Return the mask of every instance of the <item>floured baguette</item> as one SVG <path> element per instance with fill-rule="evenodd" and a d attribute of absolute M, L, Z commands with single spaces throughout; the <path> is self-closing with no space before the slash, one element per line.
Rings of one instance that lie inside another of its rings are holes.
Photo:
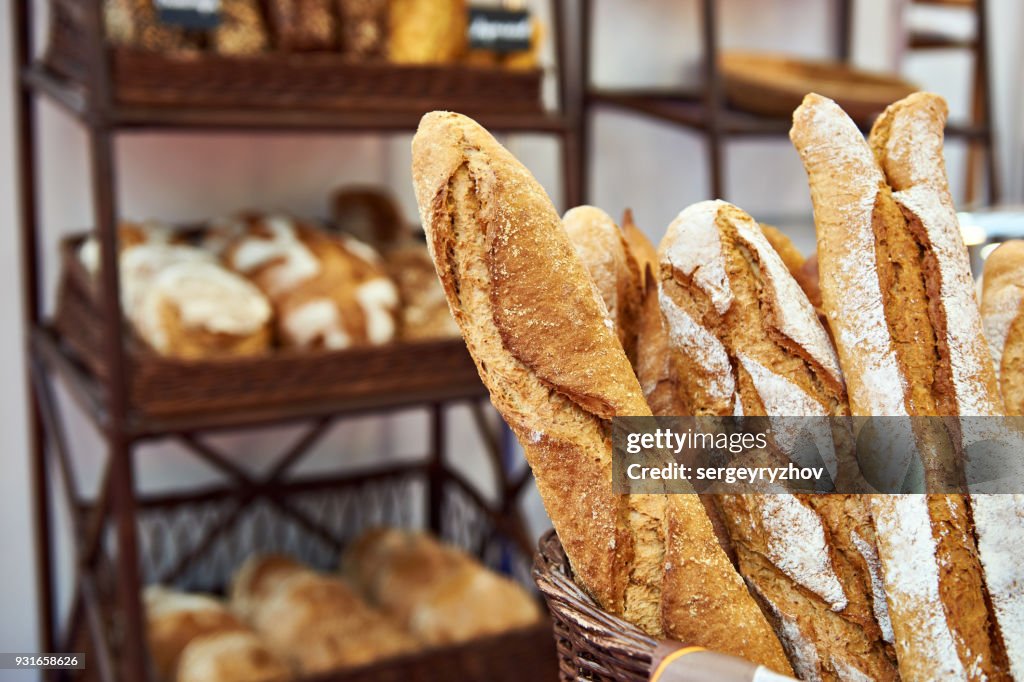
<path fill-rule="evenodd" d="M 638 265 L 627 244 L 623 233 L 607 213 L 592 206 L 579 206 L 568 211 L 563 217 L 562 223 L 577 254 L 589 273 L 606 307 L 609 319 L 630 362 L 635 365 L 636 359 L 637 328 L 640 308 L 641 275 Z"/>
<path fill-rule="evenodd" d="M 767 416 L 841 416 L 848 410 L 837 357 L 812 307 L 757 223 L 741 210 L 722 201 L 708 201 L 686 208 L 670 226 L 660 248 L 662 304 L 681 391 L 695 414 Z M 875 680 L 897 679 L 894 654 L 884 638 L 889 624 L 874 556 L 873 535 L 866 510 L 855 495 L 804 496 L 767 494 L 715 496 L 718 507 L 735 547 L 740 570 L 765 607 L 798 675 L 803 679 L 844 680 L 858 675 Z M 832 437 L 826 420 L 821 420 L 825 439 Z M 835 461 L 829 466 L 833 477 L 838 474 Z"/>
<path fill-rule="evenodd" d="M 840 354 L 853 414 L 869 416 L 920 416 L 999 413 L 979 351 L 980 327 L 968 284 L 963 285 L 964 248 L 941 192 L 941 128 L 945 112 L 934 105 L 934 96 L 917 95 L 904 101 L 912 106 L 928 102 L 929 117 L 942 115 L 935 140 L 935 121 L 927 125 L 925 138 L 907 139 L 908 130 L 891 120 L 894 108 L 876 126 L 873 141 L 878 160 L 850 118 L 831 100 L 811 94 L 795 112 L 791 136 L 808 172 L 818 238 L 818 258 L 823 305 Z M 978 680 L 999 677 L 1001 652 L 991 636 L 980 565 L 962 495 L 883 495 L 870 500 L 901 676 L 907 680 L 961 679 Z M 956 462 L 925 462 L 926 476 L 948 477 Z"/>
<path fill-rule="evenodd" d="M 1007 415 L 1024 415 L 1024 314 L 1024 241 L 1012 240 L 1002 244 L 991 253 L 985 261 L 981 283 L 981 312 L 984 331 L 990 350 Z"/>
<path fill-rule="evenodd" d="M 984 327 L 975 294 L 968 256 L 961 234 L 943 163 L 943 131 L 948 112 L 944 101 L 936 95 L 918 93 L 890 106 L 874 125 L 869 139 L 880 165 L 912 230 L 922 229 L 930 246 L 924 250 L 923 268 L 927 285 L 930 271 L 937 274 L 939 306 L 930 306 L 930 319 L 935 328 L 940 357 L 949 356 L 940 366 L 940 379 L 951 382 L 958 416 L 1003 415 L 1004 408 L 997 371 L 983 333 Z M 1014 678 L 1024 679 L 1024 568 L 1012 557 L 1013 549 L 1024 543 L 1024 507 L 1020 496 L 972 494 L 969 499 L 978 552 L 996 626 Z"/>
<path fill-rule="evenodd" d="M 623 615 L 652 633 L 661 633 L 660 609 L 665 550 L 665 495 L 633 495 L 626 499 L 611 493 L 610 418 L 617 415 L 651 415 L 625 354 L 605 322 L 599 298 L 582 264 L 578 261 L 550 200 L 530 173 L 474 121 L 457 114 L 437 112 L 424 116 L 413 142 L 413 180 L 428 243 L 453 313 L 494 404 L 519 438 L 536 478 L 538 489 L 579 581 L 606 610 Z M 678 630 L 692 637 L 688 641 L 771 665 L 782 655 L 779 646 L 715 538 L 698 500 L 692 496 L 670 496 L 667 519 L 677 518 L 693 540 L 679 554 L 691 567 L 687 598 L 695 608 Z"/>

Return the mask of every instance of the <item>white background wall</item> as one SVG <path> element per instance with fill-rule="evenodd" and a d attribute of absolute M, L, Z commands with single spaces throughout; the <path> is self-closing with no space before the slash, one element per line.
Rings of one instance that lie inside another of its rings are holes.
<path fill-rule="evenodd" d="M 325 215 L 328 191 L 346 182 L 381 182 L 393 186 L 411 218 L 414 214 L 408 172 L 408 135 L 395 138 L 362 137 L 147 134 L 123 138 L 117 146 L 123 216 L 182 220 L 199 219 L 244 207 L 281 208 L 305 214 Z M 0 157 L 0 318 L 5 326 L 0 338 L 0 429 L 4 441 L 0 457 L 0 546 L 6 554 L 0 564 L 0 651 L 32 650 L 35 630 L 33 573 L 24 426 L 23 374 L 13 158 L 5 152 Z M 702 147 L 695 136 L 622 114 L 605 113 L 597 118 L 592 193 L 595 202 L 616 215 L 628 204 L 653 239 L 684 205 L 708 197 Z M 595 45 L 595 76 L 601 84 L 668 84 L 694 77 L 698 50 L 694 0 L 600 0 Z M 46 272 L 51 302 L 57 240 L 66 231 L 88 225 L 91 217 L 85 137 L 81 128 L 47 104 L 40 107 L 42 134 L 44 247 L 50 259 Z M 806 246 L 813 239 L 807 228 L 809 205 L 804 174 L 787 140 L 736 143 L 727 155 L 729 198 L 761 218 L 805 225 L 797 240 Z M 788 50 L 808 56 L 829 52 L 829 3 L 816 0 L 723 0 L 724 46 Z M 1013 0 L 992 1 L 996 108 L 1004 189 L 1008 199 L 1021 201 L 1024 127 L 1019 41 L 1024 5 Z M 421 450 L 423 418 L 415 414 L 386 419 L 361 420 L 343 427 L 319 449 L 309 469 L 333 465 L 339 451 L 364 462 Z M 895 61 L 897 0 L 861 0 L 857 5 L 856 60 L 863 65 L 885 68 Z M 914 58 L 906 63 L 906 72 L 924 87 L 946 94 L 956 115 L 966 111 L 966 61 L 949 55 Z M 206 473 L 167 448 L 156 447 L 140 457 L 139 474 L 147 488 L 206 479 Z M 508 143 L 558 198 L 557 153 L 551 142 L 518 137 Z M 12 150 L 10 28 L 6 17 L 0 21 L 0 150 Z M 220 440 L 243 454 L 246 465 L 259 466 L 293 431 L 280 430 Z M 83 479 L 93 486 L 100 458 L 99 442 L 81 418 L 72 420 L 73 441 L 81 454 Z M 455 420 L 454 453 L 468 466 L 477 461 L 478 446 L 464 416 Z M 963 176 L 962 154 L 950 147 L 950 171 L 957 188 Z M 61 569 L 63 585 L 67 586 L 67 562 Z"/>

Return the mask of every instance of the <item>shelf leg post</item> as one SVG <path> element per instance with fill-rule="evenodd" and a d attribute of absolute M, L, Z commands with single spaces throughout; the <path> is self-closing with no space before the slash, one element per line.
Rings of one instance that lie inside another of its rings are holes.
<path fill-rule="evenodd" d="M 430 459 L 428 463 L 427 518 L 429 528 L 437 537 L 442 537 L 443 513 L 442 504 L 443 500 L 445 480 L 444 471 L 444 452 L 446 444 L 446 429 L 444 407 L 443 403 L 433 403 L 430 408 L 430 438 L 431 442 Z"/>
<path fill-rule="evenodd" d="M 593 115 L 590 96 L 592 86 L 592 61 L 591 52 L 593 25 L 593 11 L 592 0 L 580 0 L 579 11 L 579 53 L 580 90 L 577 98 L 575 120 L 578 128 L 577 139 L 579 150 L 575 160 L 579 191 L 578 200 L 570 206 L 585 203 L 589 195 L 589 187 L 590 169 L 593 157 L 592 152 L 592 133 Z"/>
<path fill-rule="evenodd" d="M 976 0 L 976 45 L 972 99 L 972 114 L 973 122 L 982 124 L 985 134 L 982 140 L 969 143 L 968 152 L 968 202 L 973 201 L 975 190 L 979 152 L 984 152 L 987 186 L 987 198 L 989 205 L 996 205 L 1000 199 L 999 177 L 996 160 L 994 136 L 994 117 L 992 105 L 990 61 L 990 49 L 988 25 L 988 0 Z"/>
<path fill-rule="evenodd" d="M 704 92 L 706 116 L 706 140 L 709 168 L 709 180 L 711 197 L 715 199 L 724 199 L 722 132 L 721 127 L 721 116 L 723 105 L 723 96 L 720 72 L 718 62 L 718 42 L 715 0 L 703 0 L 701 21 L 704 58 Z"/>
<path fill-rule="evenodd" d="M 38 248 L 37 147 L 37 124 L 32 93 L 22 80 L 22 75 L 32 60 L 32 2 L 12 2 L 10 6 L 13 55 L 13 80 L 16 86 L 15 129 L 15 149 L 20 196 L 19 211 L 23 317 L 26 359 L 34 353 L 29 340 L 40 319 L 40 268 Z M 34 363 L 26 362 L 26 383 L 27 443 L 30 468 L 36 571 L 36 591 L 38 614 L 38 651 L 53 652 L 56 647 L 56 623 L 52 547 L 52 523 L 49 494 L 49 480 L 46 456 L 46 440 L 39 406 L 30 374 Z M 54 679 L 52 673 L 44 679 Z"/>
<path fill-rule="evenodd" d="M 107 434 L 111 472 L 111 490 L 117 551 L 117 601 L 121 638 L 118 654 L 123 680 L 148 680 L 145 652 L 144 621 L 140 599 L 140 581 L 132 439 L 127 432 L 128 381 L 123 342 L 118 256 L 117 214 L 115 203 L 116 178 L 114 164 L 113 131 L 104 124 L 93 126 L 90 136 L 95 219 L 101 251 L 101 288 L 103 301 L 105 357 L 108 369 L 108 396 L 109 416 Z"/>

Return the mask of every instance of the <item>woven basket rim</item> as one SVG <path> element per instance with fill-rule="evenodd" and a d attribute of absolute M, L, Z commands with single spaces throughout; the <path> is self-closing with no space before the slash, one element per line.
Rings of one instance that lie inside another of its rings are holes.
<path fill-rule="evenodd" d="M 539 540 L 532 573 L 534 580 L 547 603 L 553 618 L 562 622 L 568 630 L 569 637 L 587 641 L 588 649 L 598 651 L 604 665 L 613 668 L 619 663 L 624 664 L 632 671 L 649 669 L 653 653 L 659 642 L 632 624 L 601 609 L 591 596 L 573 580 L 571 567 L 555 531 L 550 529 Z"/>

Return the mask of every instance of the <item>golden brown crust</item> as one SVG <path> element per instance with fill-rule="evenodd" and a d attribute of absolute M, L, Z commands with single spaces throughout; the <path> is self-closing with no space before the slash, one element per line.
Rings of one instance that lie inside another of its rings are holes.
<path fill-rule="evenodd" d="M 577 254 L 589 273 L 595 284 L 628 359 L 635 367 L 636 357 L 637 330 L 640 304 L 641 276 L 636 260 L 632 254 L 622 232 L 606 212 L 591 206 L 579 206 L 568 211 L 563 218 L 563 225 Z"/>
<path fill-rule="evenodd" d="M 628 246 L 629 250 L 636 261 L 641 277 L 641 284 L 645 287 L 648 280 L 647 275 L 648 267 L 651 273 L 656 273 L 658 269 L 657 262 L 657 250 L 655 246 L 643 231 L 636 225 L 632 210 L 628 208 L 624 210 L 621 224 L 622 232 Z"/>
<path fill-rule="evenodd" d="M 716 568 L 704 565 L 698 557 L 718 555 L 719 549 L 716 539 L 692 521 L 702 514 L 703 508 L 697 497 L 692 495 L 670 495 L 666 513 L 666 563 L 663 592 L 662 615 L 665 626 L 665 634 L 687 644 L 701 646 L 741 657 L 783 674 L 793 673 L 780 644 L 740 579 L 714 579 L 715 589 L 709 589 L 703 578 L 713 574 Z"/>
<path fill-rule="evenodd" d="M 608 417 L 651 414 L 626 357 L 605 321 L 592 282 L 574 252 L 548 197 L 528 172 L 484 130 L 467 118 L 447 112 L 425 115 L 413 143 L 413 178 L 422 219 L 433 257 L 454 314 L 494 403 L 522 442 L 546 507 L 579 580 L 608 611 L 624 614 L 650 631 L 660 632 L 660 600 L 664 545 L 663 496 L 634 494 L 626 501 L 612 495 Z M 706 572 L 696 583 L 711 595 L 721 592 L 721 585 L 738 581 L 705 516 L 696 513 L 688 518 L 694 536 L 709 538 L 711 549 L 693 543 L 679 550 Z M 751 600 L 745 612 L 751 618 L 761 618 Z"/>
<path fill-rule="evenodd" d="M 449 112 L 425 115 L 413 143 L 413 179 L 428 244 L 452 311 L 494 403 L 522 443 L 543 500 L 578 579 L 604 608 L 622 614 L 633 548 L 631 535 L 623 522 L 625 500 L 611 493 L 611 451 L 607 419 L 615 415 L 641 415 L 649 413 L 624 353 L 606 324 L 590 278 L 576 257 L 548 197 L 527 171 L 483 129 L 467 118 Z"/>
<path fill-rule="evenodd" d="M 981 311 L 984 332 L 997 373 L 1001 395 L 1008 415 L 1024 415 L 1024 309 L 1024 240 L 1011 240 L 1002 244 L 989 255 L 984 264 L 981 299 Z"/>
<path fill-rule="evenodd" d="M 246 620 L 250 620 L 257 604 L 262 602 L 286 580 L 294 575 L 308 571 L 306 567 L 289 556 L 278 554 L 254 554 L 247 558 L 233 575 L 229 592 L 229 599 L 232 610 Z"/>
<path fill-rule="evenodd" d="M 760 223 L 761 229 L 768 241 L 776 251 L 792 275 L 796 278 L 806 260 L 803 255 L 788 236 L 778 228 L 764 223 Z"/>

